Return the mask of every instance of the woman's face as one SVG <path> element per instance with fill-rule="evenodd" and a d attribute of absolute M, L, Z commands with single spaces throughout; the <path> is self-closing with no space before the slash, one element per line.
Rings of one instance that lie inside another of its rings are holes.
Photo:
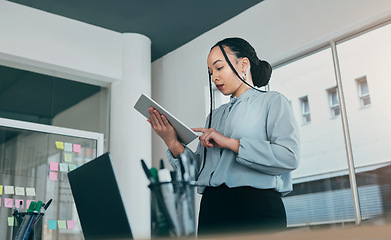
<path fill-rule="evenodd" d="M 210 52 L 207 59 L 208 69 L 210 75 L 211 73 L 211 79 L 221 93 L 225 95 L 239 96 L 243 92 L 248 89 L 248 86 L 241 81 L 235 74 L 226 61 L 223 54 L 218 46 L 215 46 Z M 239 59 L 231 53 L 230 49 L 226 47 L 223 47 L 231 63 L 237 71 L 240 76 L 243 70 L 243 66 L 242 59 Z"/>

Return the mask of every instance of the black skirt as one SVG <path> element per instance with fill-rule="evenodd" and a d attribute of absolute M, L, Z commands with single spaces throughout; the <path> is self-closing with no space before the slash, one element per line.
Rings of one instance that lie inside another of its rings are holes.
<path fill-rule="evenodd" d="M 278 231 L 286 229 L 286 214 L 283 202 L 279 193 L 271 189 L 258 189 L 250 187 L 244 187 L 228 188 L 225 184 L 218 187 L 208 187 L 204 190 L 201 202 L 200 209 L 198 227 L 198 235 L 223 234 L 232 233 Z"/>

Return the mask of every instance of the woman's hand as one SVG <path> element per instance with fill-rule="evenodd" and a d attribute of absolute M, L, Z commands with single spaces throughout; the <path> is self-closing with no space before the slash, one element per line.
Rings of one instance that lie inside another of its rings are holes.
<path fill-rule="evenodd" d="M 169 145 L 166 143 L 171 143 L 175 141 L 177 141 L 177 135 L 175 130 L 168 121 L 166 117 L 165 116 L 160 114 L 157 110 L 152 107 L 151 106 L 148 110 L 150 117 L 147 121 L 148 121 L 155 132 L 158 135 L 162 138 L 167 145 Z"/>
<path fill-rule="evenodd" d="M 148 110 L 150 117 L 147 121 L 148 121 L 155 132 L 155 133 L 161 137 L 175 158 L 178 158 L 180 154 L 184 152 L 184 146 L 179 142 L 177 138 L 177 134 L 175 130 L 171 125 L 165 116 L 160 114 L 157 110 L 152 107 L 151 106 Z"/>
<path fill-rule="evenodd" d="M 197 132 L 201 132 L 203 133 L 199 138 L 201 145 L 207 148 L 214 148 L 212 147 L 221 148 L 226 148 L 238 153 L 239 147 L 239 140 L 237 139 L 226 137 L 216 130 L 212 128 L 192 128 L 193 131 Z"/>

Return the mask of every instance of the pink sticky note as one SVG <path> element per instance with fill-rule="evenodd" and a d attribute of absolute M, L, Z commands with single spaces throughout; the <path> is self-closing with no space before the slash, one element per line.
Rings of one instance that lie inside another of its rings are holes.
<path fill-rule="evenodd" d="M 0 197 L 0 199 L 0 206 L 1 208 L 1 204 L 2 202 Z"/>
<path fill-rule="evenodd" d="M 19 209 L 24 209 L 24 200 L 22 199 L 15 199 L 15 206 Z"/>
<path fill-rule="evenodd" d="M 73 151 L 77 153 L 80 153 L 81 151 L 81 145 L 79 144 L 73 144 Z"/>
<path fill-rule="evenodd" d="M 56 172 L 49 172 L 49 179 L 53 181 L 57 181 L 58 175 L 58 173 Z"/>
<path fill-rule="evenodd" d="M 50 162 L 50 170 L 53 171 L 58 171 L 58 163 L 56 162 Z"/>
<path fill-rule="evenodd" d="M 67 220 L 67 229 L 74 229 L 75 227 L 75 222 L 72 220 Z"/>
<path fill-rule="evenodd" d="M 13 208 L 13 199 L 11 198 L 4 198 L 4 206 L 8 208 Z"/>
<path fill-rule="evenodd" d="M 35 201 L 33 200 L 26 200 L 26 208 L 30 208 L 29 207 L 32 201 Z"/>

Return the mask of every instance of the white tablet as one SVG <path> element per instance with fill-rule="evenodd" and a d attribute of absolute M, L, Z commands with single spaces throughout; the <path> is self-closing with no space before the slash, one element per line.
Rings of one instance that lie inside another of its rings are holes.
<path fill-rule="evenodd" d="M 151 106 L 157 110 L 166 117 L 172 126 L 173 126 L 177 133 L 178 139 L 181 143 L 188 144 L 198 137 L 198 135 L 188 127 L 185 125 L 166 110 L 153 100 L 149 97 L 143 94 L 142 94 L 134 106 L 134 108 L 140 112 L 143 115 L 149 119 L 149 115 L 148 108 L 151 107 Z"/>

